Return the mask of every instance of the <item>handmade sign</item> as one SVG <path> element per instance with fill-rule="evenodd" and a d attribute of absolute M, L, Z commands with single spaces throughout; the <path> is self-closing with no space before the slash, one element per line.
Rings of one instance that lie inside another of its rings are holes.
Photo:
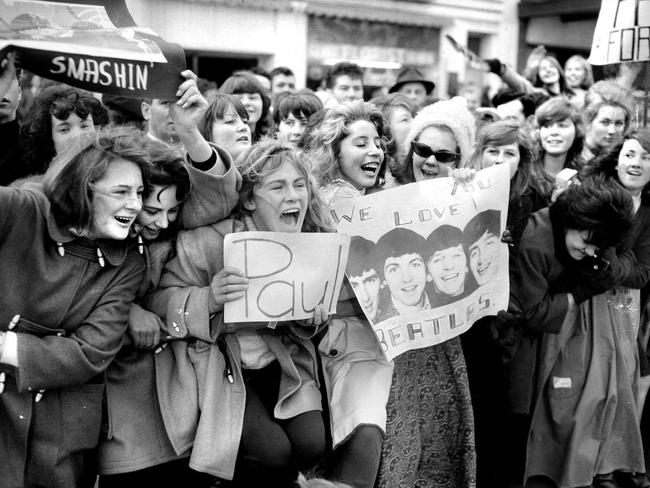
<path fill-rule="evenodd" d="M 8 51 L 15 51 L 18 66 L 38 75 L 90 91 L 139 98 L 173 99 L 181 79 L 179 73 L 185 69 L 185 58 L 183 50 L 179 45 L 168 43 L 149 29 L 138 27 L 131 17 L 123 0 L 44 1 L 40 0 L 0 0 L 0 58 Z"/>
<path fill-rule="evenodd" d="M 343 279 L 348 255 L 349 237 L 333 233 L 288 233 L 255 231 L 230 234 L 225 237 L 224 248 L 224 265 L 238 268 L 249 280 L 249 286 L 243 298 L 233 302 L 226 303 L 224 309 L 224 319 L 226 323 L 272 321 L 311 318 L 316 304 L 323 304 L 330 313 L 335 313 L 338 296 Z"/>
<path fill-rule="evenodd" d="M 367 196 L 338 199 L 330 209 L 338 231 L 352 236 L 346 275 L 364 312 L 374 329 L 381 348 L 389 359 L 412 349 L 422 348 L 443 342 L 468 330 L 477 319 L 507 308 L 509 294 L 508 247 L 500 240 L 506 224 L 509 189 L 509 170 L 507 165 L 498 165 L 482 171 L 468 184 L 457 184 L 450 178 L 436 179 L 407 185 Z"/>
<path fill-rule="evenodd" d="M 601 6 L 594 33 L 589 61 L 592 65 L 603 65 L 607 64 L 646 61 L 650 61 L 650 2 L 643 0 L 602 0 Z"/>

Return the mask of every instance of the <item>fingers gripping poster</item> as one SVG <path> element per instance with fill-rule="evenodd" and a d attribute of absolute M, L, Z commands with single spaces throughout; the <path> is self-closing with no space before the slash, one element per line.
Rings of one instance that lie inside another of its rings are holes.
<path fill-rule="evenodd" d="M 469 184 L 456 184 L 450 177 L 416 183 L 361 197 L 339 199 L 330 209 L 338 231 L 351 237 L 346 276 L 388 359 L 393 358 L 409 350 L 438 344 L 467 331 L 476 320 L 507 308 L 509 292 L 508 246 L 500 241 L 506 222 L 509 191 L 509 171 L 507 165 L 498 165 L 479 172 Z"/>
<path fill-rule="evenodd" d="M 224 264 L 239 269 L 250 281 L 243 298 L 224 304 L 224 319 L 225 323 L 242 322 L 261 322 L 312 318 L 315 305 L 321 305 L 331 313 L 335 313 L 338 296 L 344 277 L 350 239 L 345 235 L 333 233 L 287 233 L 258 231 L 227 234 L 224 243 Z"/>

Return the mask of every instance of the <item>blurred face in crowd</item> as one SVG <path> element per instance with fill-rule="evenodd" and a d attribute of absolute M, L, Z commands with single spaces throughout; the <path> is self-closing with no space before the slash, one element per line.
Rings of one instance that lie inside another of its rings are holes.
<path fill-rule="evenodd" d="M 177 138 L 169 107 L 175 102 L 170 100 L 153 99 L 151 104 L 144 102 L 142 106 L 143 116 L 148 122 L 148 132 L 158 139 L 167 143 L 171 142 Z"/>
<path fill-rule="evenodd" d="M 106 171 L 102 177 L 91 184 L 92 194 L 92 210 L 91 239 L 109 239 L 122 240 L 127 238 L 130 229 L 142 207 L 143 182 L 140 168 L 135 163 L 122 159 L 116 159 L 109 164 Z"/>
<path fill-rule="evenodd" d="M 558 69 L 554 65 L 550 60 L 545 58 L 540 63 L 538 70 L 538 76 L 541 82 L 545 84 L 551 84 L 559 82 L 560 76 Z"/>
<path fill-rule="evenodd" d="M 153 240 L 159 237 L 160 233 L 166 229 L 177 220 L 180 209 L 180 203 L 176 197 L 177 189 L 176 185 L 165 186 L 159 185 L 153 185 L 151 192 L 143 201 L 142 211 L 138 214 L 137 223 L 142 226 L 141 235 L 144 240 Z"/>
<path fill-rule="evenodd" d="M 469 111 L 473 114 L 477 111 L 475 110 L 480 107 L 481 103 L 481 92 L 477 89 L 469 89 L 464 91 L 462 95 L 467 101 L 467 107 Z"/>
<path fill-rule="evenodd" d="M 423 106 L 425 102 L 426 98 L 426 90 L 425 86 L 421 83 L 417 82 L 409 82 L 404 84 L 399 88 L 398 93 L 404 94 L 419 106 Z"/>
<path fill-rule="evenodd" d="M 574 143 L 576 131 L 575 125 L 571 119 L 568 118 L 560 121 L 553 121 L 539 128 L 539 136 L 542 147 L 547 154 L 554 155 L 561 155 L 566 154 Z"/>
<path fill-rule="evenodd" d="M 572 88 L 579 88 L 583 82 L 587 74 L 585 69 L 580 61 L 576 60 L 571 60 L 566 63 L 565 68 L 565 75 L 567 84 Z"/>
<path fill-rule="evenodd" d="M 526 118 L 523 105 L 521 101 L 516 99 L 506 103 L 501 104 L 496 107 L 496 111 L 499 116 L 502 120 L 507 120 L 511 121 L 515 123 L 520 127 L 525 126 Z"/>
<path fill-rule="evenodd" d="M 15 76 L 0 102 L 0 123 L 6 123 L 14 120 L 16 116 L 16 112 L 21 96 L 21 91 L 18 78 Z"/>
<path fill-rule="evenodd" d="M 76 113 L 71 112 L 67 119 L 63 120 L 59 119 L 50 114 L 51 124 L 52 138 L 56 155 L 60 154 L 74 141 L 83 134 L 93 132 L 95 129 L 91 114 L 88 115 L 85 119 L 81 119 Z"/>
<path fill-rule="evenodd" d="M 565 231 L 565 244 L 569 255 L 575 260 L 580 260 L 587 256 L 594 256 L 599 248 L 594 245 L 589 243 L 590 237 L 590 230 L 581 230 L 569 229 Z"/>
<path fill-rule="evenodd" d="M 602 149 L 606 148 L 610 148 L 622 140 L 626 129 L 626 114 L 623 108 L 616 106 L 605 105 L 600 108 L 591 123 L 587 124 L 585 137 L 586 141 L 589 146 Z"/>
<path fill-rule="evenodd" d="M 282 139 L 292 143 L 297 144 L 305 130 L 308 121 L 306 117 L 295 117 L 293 113 L 289 113 L 286 118 L 282 119 L 278 127 L 278 134 Z"/>
<path fill-rule="evenodd" d="M 495 278 L 498 270 L 499 244 L 500 240 L 498 236 L 488 231 L 486 231 L 478 240 L 469 247 L 469 266 L 476 281 L 479 286 L 487 283 L 491 280 Z"/>
<path fill-rule="evenodd" d="M 510 172 L 510 179 L 514 176 L 518 168 L 520 157 L 519 145 L 515 142 L 510 144 L 498 146 L 488 145 L 483 151 L 483 158 L 482 156 L 483 167 L 488 167 L 497 164 L 508 164 Z"/>
<path fill-rule="evenodd" d="M 394 300 L 408 306 L 414 306 L 421 303 L 424 295 L 425 286 L 427 281 L 427 272 L 425 264 L 420 254 L 414 253 L 410 253 L 394 257 L 389 257 L 385 260 L 384 269 L 385 284 L 387 285 Z"/>
<path fill-rule="evenodd" d="M 265 76 L 257 74 L 254 74 L 254 76 L 259 83 L 265 91 L 267 95 L 271 92 L 271 80 Z"/>
<path fill-rule="evenodd" d="M 309 195 L 306 178 L 289 162 L 285 161 L 278 169 L 263 179 L 254 192 L 253 198 L 244 204 L 249 211 L 259 231 L 286 232 L 300 232 L 306 215 Z"/>
<path fill-rule="evenodd" d="M 452 132 L 446 128 L 430 126 L 424 129 L 413 146 L 413 170 L 415 181 L 420 181 L 448 176 L 448 168 L 454 167 L 457 162 L 459 157 L 457 153 L 457 142 Z"/>
<path fill-rule="evenodd" d="M 338 103 L 350 102 L 363 99 L 363 84 L 361 78 L 355 77 L 351 77 L 348 75 L 338 75 L 336 78 L 330 91 Z"/>
<path fill-rule="evenodd" d="M 342 177 L 360 191 L 363 192 L 374 185 L 378 176 L 380 167 L 384 159 L 384 154 L 382 150 L 378 133 L 375 125 L 366 120 L 357 120 L 348 126 L 349 134 L 341 141 L 339 157 L 339 170 Z"/>
<path fill-rule="evenodd" d="M 412 124 L 413 117 L 407 109 L 403 107 L 393 107 L 390 113 L 389 124 L 393 138 L 398 148 L 399 153 L 404 147 L 404 142 Z"/>
<path fill-rule="evenodd" d="M 617 167 L 616 167 L 619 179 L 625 188 L 633 194 L 640 194 L 643 189 L 650 181 L 650 153 L 644 149 L 638 140 L 634 139 L 629 139 L 624 142 L 622 149 L 619 154 Z"/>
<path fill-rule="evenodd" d="M 349 281 L 358 300 L 365 313 L 370 320 L 374 320 L 377 314 L 378 308 L 378 300 L 381 283 L 378 273 L 373 268 L 369 271 L 364 271 L 361 275 L 349 277 Z"/>
<path fill-rule="evenodd" d="M 257 93 L 240 93 L 238 94 L 233 94 L 233 96 L 239 99 L 244 106 L 249 116 L 248 123 L 254 127 L 256 123 L 260 120 L 262 114 L 263 108 L 263 100 L 261 94 Z"/>
<path fill-rule="evenodd" d="M 241 119 L 239 115 L 233 107 L 228 107 L 222 119 L 216 119 L 213 124 L 211 141 L 225 149 L 230 155 L 235 160 L 245 151 L 251 146 L 251 133 L 250 128 L 246 121 Z"/>
<path fill-rule="evenodd" d="M 465 276 L 467 272 L 467 259 L 461 244 L 457 246 L 437 251 L 430 257 L 428 264 L 428 271 L 432 278 L 436 291 L 447 295 L 456 296 L 461 294 L 464 290 Z"/>
<path fill-rule="evenodd" d="M 290 75 L 278 74 L 273 77 L 271 83 L 272 94 L 275 95 L 285 92 L 290 92 L 292 93 L 296 91 L 295 82 L 295 77 Z"/>

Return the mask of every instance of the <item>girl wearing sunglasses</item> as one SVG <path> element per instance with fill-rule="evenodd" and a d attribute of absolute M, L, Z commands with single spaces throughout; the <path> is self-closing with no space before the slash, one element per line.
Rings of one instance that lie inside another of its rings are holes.
<path fill-rule="evenodd" d="M 463 167 L 471 155 L 474 136 L 474 118 L 467 109 L 465 100 L 460 97 L 456 97 L 451 100 L 438 102 L 422 109 L 414 119 L 410 130 L 406 138 L 404 146 L 407 152 L 403 164 L 393 172 L 399 184 L 403 184 L 448 176 L 449 168 Z"/>

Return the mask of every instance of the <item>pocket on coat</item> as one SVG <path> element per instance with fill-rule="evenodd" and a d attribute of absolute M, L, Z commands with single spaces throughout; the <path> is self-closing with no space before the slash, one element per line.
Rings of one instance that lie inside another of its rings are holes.
<path fill-rule="evenodd" d="M 549 413 L 557 429 L 568 429 L 573 423 L 577 408 L 583 398 L 586 369 L 589 358 L 590 347 L 588 343 L 588 337 L 583 334 L 578 334 L 571 337 L 562 351 L 558 356 L 547 379 L 545 390 L 547 396 Z"/>
<path fill-rule="evenodd" d="M 101 384 L 87 384 L 60 389 L 61 443 L 59 450 L 59 460 L 77 452 L 94 448 L 98 444 L 102 422 L 102 416 L 103 400 L 105 385 Z"/>

